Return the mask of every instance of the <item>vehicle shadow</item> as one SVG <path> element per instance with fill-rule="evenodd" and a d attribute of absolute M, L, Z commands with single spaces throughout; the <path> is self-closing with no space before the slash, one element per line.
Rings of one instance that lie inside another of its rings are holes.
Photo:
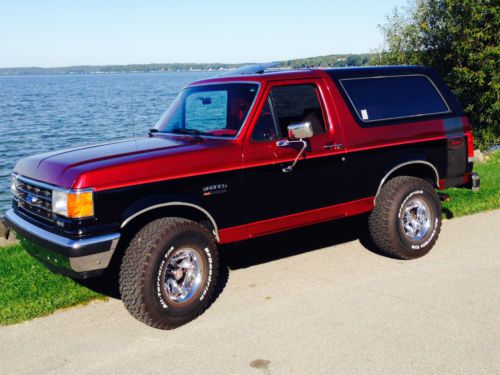
<path fill-rule="evenodd" d="M 447 219 L 451 219 L 454 218 L 454 213 L 450 210 L 448 208 L 444 208 L 443 206 L 442 211 L 443 216 Z"/>
<path fill-rule="evenodd" d="M 269 262 L 336 245 L 357 240 L 368 250 L 379 255 L 386 256 L 388 255 L 379 253 L 369 238 L 367 226 L 368 214 L 356 216 L 283 232 L 237 243 L 220 246 L 219 250 L 220 256 L 220 265 L 218 281 L 211 303 L 215 302 L 224 289 L 228 281 L 230 271 L 246 268 Z M 94 291 L 112 298 L 119 299 L 120 295 L 118 287 L 119 262 L 115 261 L 111 263 L 106 273 L 101 277 L 85 280 L 75 280 L 80 284 Z"/>
<path fill-rule="evenodd" d="M 367 226 L 368 214 L 356 216 L 287 231 L 221 247 L 220 251 L 223 262 L 230 270 L 235 270 L 245 268 L 296 255 L 352 241 L 359 240 L 367 250 L 378 253 L 369 238 Z"/>

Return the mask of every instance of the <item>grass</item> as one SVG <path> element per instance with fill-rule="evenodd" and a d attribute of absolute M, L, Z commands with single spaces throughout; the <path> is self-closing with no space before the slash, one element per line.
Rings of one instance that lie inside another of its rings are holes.
<path fill-rule="evenodd" d="M 69 278 L 54 274 L 28 255 L 19 244 L 6 247 L 0 247 L 0 325 L 5 325 L 17 323 L 37 317 L 47 315 L 59 309 L 85 303 L 97 298 L 103 299 L 106 298 L 78 284 Z"/>
<path fill-rule="evenodd" d="M 95 299 L 104 299 L 105 297 L 86 288 L 65 277 L 54 274 L 48 270 L 27 254 L 19 244 L 6 247 L 0 247 L 0 325 L 12 324 L 49 314 L 59 309 L 85 303 Z M 469 190 L 453 188 L 443 191 L 451 196 L 451 201 L 443 203 L 444 215 L 449 218 L 500 208 L 500 151 L 490 156 L 488 163 L 476 163 L 474 170 L 480 174 L 481 180 L 481 189 L 479 193 L 474 193 Z"/>
<path fill-rule="evenodd" d="M 466 189 L 453 188 L 444 190 L 443 192 L 450 195 L 450 201 L 442 203 L 444 216 L 448 218 L 468 215 L 484 211 L 500 208 L 500 152 L 496 152 L 491 154 L 488 161 L 484 163 L 474 163 L 474 171 L 479 173 L 481 181 L 480 191 L 476 193 Z"/>

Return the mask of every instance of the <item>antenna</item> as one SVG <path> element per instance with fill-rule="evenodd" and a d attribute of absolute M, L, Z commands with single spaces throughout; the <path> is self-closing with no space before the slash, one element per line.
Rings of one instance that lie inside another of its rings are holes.
<path fill-rule="evenodd" d="M 131 110 L 132 128 L 132 136 L 134 140 L 135 138 L 135 113 L 133 103 L 133 99 L 131 94 L 130 98 L 130 102 L 131 106 L 130 105 Z"/>

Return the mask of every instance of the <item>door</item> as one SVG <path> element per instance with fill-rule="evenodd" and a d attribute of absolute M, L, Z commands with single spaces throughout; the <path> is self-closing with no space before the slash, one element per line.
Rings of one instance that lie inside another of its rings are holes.
<path fill-rule="evenodd" d="M 251 223 L 278 218 L 286 228 L 288 218 L 300 222 L 300 215 L 309 211 L 331 206 L 343 202 L 347 184 L 345 180 L 343 140 L 337 124 L 332 123 L 332 119 L 328 114 L 333 113 L 332 108 L 327 107 L 322 95 L 327 92 L 326 87 L 321 79 L 295 81 L 291 83 L 273 83 L 265 90 L 265 101 L 260 104 L 259 115 L 246 139 L 244 146 L 244 173 L 243 177 L 247 220 Z M 299 154 L 302 144 L 296 143 L 287 147 L 281 147 L 276 143 L 281 140 L 287 140 L 287 125 L 306 121 L 311 122 L 314 135 L 306 140 L 307 144 L 305 152 L 291 171 L 287 171 Z"/>

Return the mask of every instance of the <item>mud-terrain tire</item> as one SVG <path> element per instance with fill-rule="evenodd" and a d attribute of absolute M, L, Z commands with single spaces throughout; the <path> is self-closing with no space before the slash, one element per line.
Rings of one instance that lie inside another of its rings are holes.
<path fill-rule="evenodd" d="M 434 245 L 439 235 L 441 227 L 441 207 L 439 198 L 433 186 L 428 182 L 422 179 L 410 176 L 398 176 L 388 181 L 382 188 L 376 199 L 375 206 L 369 218 L 369 232 L 374 244 L 380 252 L 402 259 L 412 259 L 420 257 L 428 253 Z"/>
<path fill-rule="evenodd" d="M 219 259 L 214 236 L 203 226 L 193 221 L 181 218 L 162 218 L 150 222 L 137 232 L 125 252 L 120 269 L 119 286 L 122 301 L 129 312 L 138 320 L 150 326 L 161 329 L 173 329 L 194 319 L 202 313 L 209 305 L 215 288 L 218 274 Z"/>

